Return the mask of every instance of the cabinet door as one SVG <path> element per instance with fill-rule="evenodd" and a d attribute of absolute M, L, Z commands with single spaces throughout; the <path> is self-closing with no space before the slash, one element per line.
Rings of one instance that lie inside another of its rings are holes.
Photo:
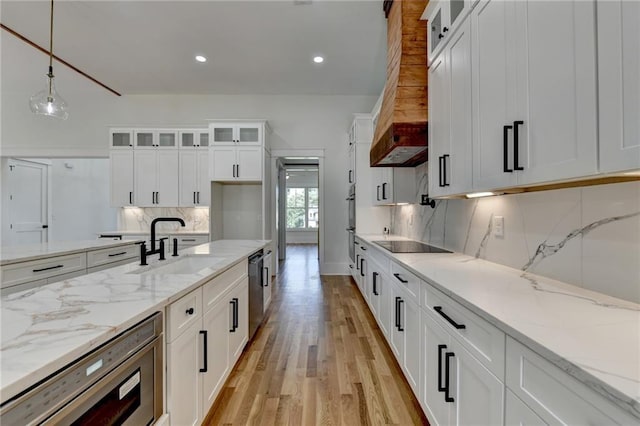
<path fill-rule="evenodd" d="M 514 2 L 516 10 L 516 31 L 513 38 L 516 43 L 516 96 L 518 104 L 515 110 L 518 115 L 511 118 L 513 125 L 513 147 L 518 149 L 519 158 L 516 163 L 524 169 L 519 173 L 518 184 L 535 183 L 594 174 L 597 170 L 597 130 L 596 85 L 595 10 L 593 2 L 578 0 L 546 1 L 529 0 Z M 522 125 L 516 125 L 515 120 L 523 120 Z"/>
<path fill-rule="evenodd" d="M 216 124 L 211 127 L 211 135 L 213 144 L 224 144 L 231 145 L 235 144 L 236 140 L 236 133 L 234 124 Z"/>
<path fill-rule="evenodd" d="M 597 1 L 599 113 L 600 172 L 614 172 L 640 168 L 640 1 Z"/>
<path fill-rule="evenodd" d="M 179 161 L 178 150 L 157 150 L 157 167 L 156 206 L 174 207 L 179 205 Z"/>
<path fill-rule="evenodd" d="M 222 300 L 212 306 L 211 309 L 204 314 L 202 328 L 206 332 L 207 348 L 206 371 L 202 373 L 202 410 L 201 417 L 204 418 L 215 400 L 227 376 L 230 369 L 229 360 L 229 328 L 228 303 L 226 300 Z M 204 368 L 204 361 L 201 366 Z"/>
<path fill-rule="evenodd" d="M 266 311 L 269 305 L 271 300 L 272 290 L 272 284 L 271 280 L 272 274 L 272 256 L 273 255 L 269 254 L 264 257 L 263 265 L 264 263 L 263 272 L 264 275 L 263 280 L 263 302 L 264 310 Z"/>
<path fill-rule="evenodd" d="M 368 299 L 369 297 L 369 306 L 372 313 L 376 319 L 379 315 L 380 303 L 380 293 L 379 288 L 381 280 L 381 275 L 380 270 L 375 263 L 370 263 L 369 271 L 368 273 L 369 277 L 368 278 L 370 282 Z"/>
<path fill-rule="evenodd" d="M 445 357 L 448 353 L 450 363 L 449 372 L 450 376 L 449 381 L 454 400 L 450 405 L 450 425 L 468 425 L 472 424 L 491 425 L 503 425 L 504 397 L 504 384 L 452 338 Z"/>
<path fill-rule="evenodd" d="M 196 147 L 198 143 L 197 136 L 197 131 L 179 131 L 179 148 L 191 149 Z"/>
<path fill-rule="evenodd" d="M 378 277 L 378 281 L 376 285 L 378 293 L 379 304 L 378 323 L 387 339 L 390 340 L 390 336 L 393 304 L 391 302 L 391 291 L 392 285 L 387 274 L 382 274 Z"/>
<path fill-rule="evenodd" d="M 349 150 L 349 159 L 348 182 L 349 184 L 353 184 L 356 183 L 356 146 L 355 144 L 351 144 Z"/>
<path fill-rule="evenodd" d="M 156 151 L 150 150 L 136 150 L 134 153 L 134 159 L 135 189 L 134 193 L 135 197 L 135 204 L 140 207 L 151 207 L 155 206 L 156 179 L 157 162 Z"/>
<path fill-rule="evenodd" d="M 422 311 L 422 363 L 424 372 L 421 376 L 421 386 L 422 390 L 421 395 L 423 405 L 426 409 L 429 421 L 436 425 L 449 425 L 449 403 L 445 401 L 445 396 L 444 392 L 440 390 L 446 385 L 445 380 L 445 354 L 449 347 L 449 334 L 428 314 Z M 452 392 L 449 392 L 450 396 L 454 396 Z M 452 383 L 450 380 L 449 384 L 451 387 Z"/>
<path fill-rule="evenodd" d="M 430 197 L 443 196 L 446 192 L 442 175 L 443 169 L 442 161 L 444 155 L 449 153 L 450 147 L 450 130 L 449 85 L 447 67 L 448 65 L 446 60 L 447 52 L 445 51 L 440 54 L 432 63 L 429 69 L 429 88 L 428 92 L 429 104 L 429 165 L 428 169 L 429 177 L 429 193 Z"/>
<path fill-rule="evenodd" d="M 505 168 L 505 159 L 509 160 L 513 154 L 512 135 L 507 126 L 512 126 L 513 119 L 511 112 L 515 106 L 513 90 L 516 76 L 513 54 L 514 46 L 513 34 L 514 8 L 515 3 L 501 0 L 483 0 L 471 11 L 472 49 L 472 83 L 473 151 L 473 186 L 475 191 L 513 186 L 517 184 L 517 174 L 513 172 L 513 165 L 511 160 Z"/>
<path fill-rule="evenodd" d="M 155 149 L 157 144 L 156 136 L 152 130 L 135 130 L 134 133 L 134 141 L 136 149 Z"/>
<path fill-rule="evenodd" d="M 224 147 L 217 147 L 218 146 L 209 149 L 210 165 L 210 180 L 215 181 L 231 181 L 235 180 L 236 158 L 236 148 L 232 146 Z"/>
<path fill-rule="evenodd" d="M 505 413 L 505 426 L 529 426 L 548 425 L 536 413 L 509 390 L 509 389 L 506 390 Z"/>
<path fill-rule="evenodd" d="M 421 332 L 420 323 L 420 311 L 418 305 L 412 301 L 404 298 L 405 302 L 402 305 L 402 323 L 404 330 L 404 351 L 403 368 L 408 381 L 417 396 L 419 392 L 420 371 L 421 367 L 420 362 L 420 352 L 421 348 L 420 343 L 420 336 Z"/>
<path fill-rule="evenodd" d="M 198 181 L 196 190 L 197 194 L 196 200 L 198 206 L 209 206 L 210 204 L 211 189 L 210 184 L 211 181 L 209 175 L 209 165 L 208 150 L 203 149 L 199 149 L 196 151 L 197 159 L 197 177 Z"/>
<path fill-rule="evenodd" d="M 236 172 L 239 180 L 256 181 L 262 180 L 262 147 L 252 147 L 248 148 L 242 147 L 237 147 L 237 167 Z"/>
<path fill-rule="evenodd" d="M 249 321 L 248 312 L 248 277 L 245 277 L 237 289 L 232 292 L 230 298 L 237 299 L 236 306 L 236 327 L 229 327 L 229 330 L 236 328 L 233 332 L 229 331 L 229 353 L 230 367 L 232 367 L 241 354 L 244 347 L 248 340 L 248 325 Z M 233 326 L 233 305 L 227 302 L 229 313 L 230 325 Z"/>
<path fill-rule="evenodd" d="M 133 131 L 130 129 L 109 129 L 110 145 L 110 149 L 122 149 L 131 150 L 133 146 Z"/>
<path fill-rule="evenodd" d="M 237 134 L 236 139 L 239 144 L 248 145 L 262 145 L 262 124 L 243 124 L 236 127 Z"/>
<path fill-rule="evenodd" d="M 200 356 L 202 347 L 200 343 L 200 320 L 189 328 L 179 337 L 167 346 L 167 403 L 172 425 L 200 425 L 201 415 L 200 383 L 200 370 L 202 361 Z"/>
<path fill-rule="evenodd" d="M 111 206 L 116 207 L 129 206 L 134 205 L 134 152 L 130 150 L 111 150 L 110 157 L 110 173 L 111 195 Z"/>
<path fill-rule="evenodd" d="M 383 204 L 387 204 L 395 202 L 394 185 L 394 169 L 386 167 L 382 169 L 381 195 L 381 197 Z"/>
<path fill-rule="evenodd" d="M 397 285 L 392 285 L 391 288 L 392 317 L 391 340 L 390 338 L 391 347 L 400 364 L 404 358 L 404 352 L 405 334 L 402 321 L 403 319 L 402 315 L 403 311 L 406 311 L 406 298 Z"/>
<path fill-rule="evenodd" d="M 372 186 L 372 205 L 380 205 L 385 203 L 382 197 L 382 185 L 384 178 L 384 168 L 376 167 L 370 169 Z"/>
<path fill-rule="evenodd" d="M 181 150 L 179 153 L 179 158 L 180 162 L 179 166 L 180 172 L 180 189 L 179 193 L 180 201 L 180 206 L 192 206 L 197 205 L 198 177 L 197 169 L 198 165 L 198 154 L 196 149 L 190 150 Z"/>
<path fill-rule="evenodd" d="M 157 144 L 156 146 L 161 149 L 174 149 L 178 148 L 178 132 L 171 130 L 162 130 L 158 131 L 156 136 Z"/>

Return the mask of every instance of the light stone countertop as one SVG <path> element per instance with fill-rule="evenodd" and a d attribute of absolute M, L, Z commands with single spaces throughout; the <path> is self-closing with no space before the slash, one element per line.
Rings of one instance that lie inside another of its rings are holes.
<path fill-rule="evenodd" d="M 166 306 L 270 243 L 263 240 L 221 240 L 184 249 L 176 260 L 192 255 L 207 255 L 215 257 L 211 267 L 194 274 L 168 275 L 143 275 L 131 273 L 141 268 L 137 262 L 75 278 L 4 296 L 0 300 L 1 329 L 0 350 L 0 401 L 4 402 L 29 387 L 157 311 L 162 311 Z M 159 262 L 155 256 L 145 270 L 155 267 Z M 172 263 L 169 259 L 160 265 Z"/>
<path fill-rule="evenodd" d="M 640 305 L 564 283 L 458 253 L 444 254 L 392 253 L 372 242 L 382 240 L 409 240 L 403 237 L 356 234 L 373 248 L 406 267 L 424 280 L 528 347 L 587 386 L 640 419 Z"/>
<path fill-rule="evenodd" d="M 108 248 L 131 244 L 137 242 L 136 240 L 118 241 L 119 240 L 97 239 L 95 240 L 87 240 L 43 243 L 12 246 L 0 247 L 0 266 L 52 257 Z"/>
<path fill-rule="evenodd" d="M 157 230 L 157 235 L 208 235 L 211 233 L 208 231 L 203 231 L 181 230 L 180 229 L 174 230 L 160 230 L 161 229 Z M 96 234 L 97 236 L 104 235 L 150 235 L 150 231 L 107 231 Z"/>

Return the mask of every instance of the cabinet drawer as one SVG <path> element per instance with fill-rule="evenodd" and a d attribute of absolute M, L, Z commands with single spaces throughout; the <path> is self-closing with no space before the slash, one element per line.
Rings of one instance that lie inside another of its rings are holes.
<path fill-rule="evenodd" d="M 189 326 L 200 319 L 202 315 L 202 288 L 200 287 L 170 305 L 167 309 L 168 313 L 167 318 L 167 341 L 171 342 L 181 335 Z"/>
<path fill-rule="evenodd" d="M 203 287 L 203 308 L 206 311 L 214 304 L 233 286 L 241 279 L 248 275 L 248 263 L 246 259 L 242 261 L 208 282 Z"/>
<path fill-rule="evenodd" d="M 562 424 L 589 425 L 638 424 L 638 419 L 613 404 L 542 357 L 512 338 L 508 336 L 506 351 L 506 383 L 508 388 L 548 424 Z"/>
<path fill-rule="evenodd" d="M 388 274 L 390 273 L 390 265 L 391 261 L 389 257 L 388 257 L 373 245 L 372 245 L 367 252 L 368 256 L 378 264 L 381 268 L 383 273 Z"/>
<path fill-rule="evenodd" d="M 139 246 L 134 244 L 120 246 L 97 250 L 87 252 L 87 267 L 89 268 L 107 264 L 127 259 L 135 258 L 139 253 Z"/>
<path fill-rule="evenodd" d="M 173 243 L 173 238 L 178 238 L 178 246 L 186 247 L 203 244 L 209 242 L 209 235 L 171 235 L 170 242 Z"/>
<path fill-rule="evenodd" d="M 24 262 L 3 266 L 0 269 L 2 273 L 2 288 L 28 282 L 47 278 L 72 272 L 81 271 L 86 269 L 86 253 L 82 252 L 77 254 L 53 257 L 45 259 Z"/>
<path fill-rule="evenodd" d="M 398 264 L 392 261 L 391 264 L 391 275 L 397 284 L 401 286 L 407 290 L 413 301 L 417 304 L 420 302 L 419 297 L 421 284 L 421 280 L 414 274 Z"/>
<path fill-rule="evenodd" d="M 441 292 L 425 283 L 427 309 L 434 317 L 439 319 L 441 324 L 473 355 L 495 375 L 504 382 L 505 333 L 477 315 L 473 313 Z"/>

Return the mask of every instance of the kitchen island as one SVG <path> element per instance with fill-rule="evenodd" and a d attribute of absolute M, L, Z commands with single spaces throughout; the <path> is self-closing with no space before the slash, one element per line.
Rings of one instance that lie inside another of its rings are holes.
<path fill-rule="evenodd" d="M 141 268 L 136 262 L 103 271 L 5 296 L 1 299 L 0 396 L 3 403 L 156 312 L 164 310 L 168 305 L 244 260 L 251 254 L 267 246 L 271 241 L 255 240 L 221 240 L 183 250 L 177 260 L 158 261 L 155 256 L 149 259 L 149 266 Z M 173 273 L 165 266 L 190 257 L 202 257 L 211 256 L 211 263 L 205 268 L 200 268 L 194 273 Z M 166 274 L 148 273 L 160 266 L 166 269 Z"/>

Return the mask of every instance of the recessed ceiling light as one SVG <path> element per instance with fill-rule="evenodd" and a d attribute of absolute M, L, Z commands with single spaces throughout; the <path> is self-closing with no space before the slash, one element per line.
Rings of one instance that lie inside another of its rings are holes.
<path fill-rule="evenodd" d="M 195 58 L 196 61 L 202 63 L 206 62 L 207 60 L 207 58 L 201 55 L 196 55 Z"/>
<path fill-rule="evenodd" d="M 324 61 L 324 57 L 320 56 L 315 56 L 313 59 L 314 62 L 318 64 L 323 62 Z"/>

